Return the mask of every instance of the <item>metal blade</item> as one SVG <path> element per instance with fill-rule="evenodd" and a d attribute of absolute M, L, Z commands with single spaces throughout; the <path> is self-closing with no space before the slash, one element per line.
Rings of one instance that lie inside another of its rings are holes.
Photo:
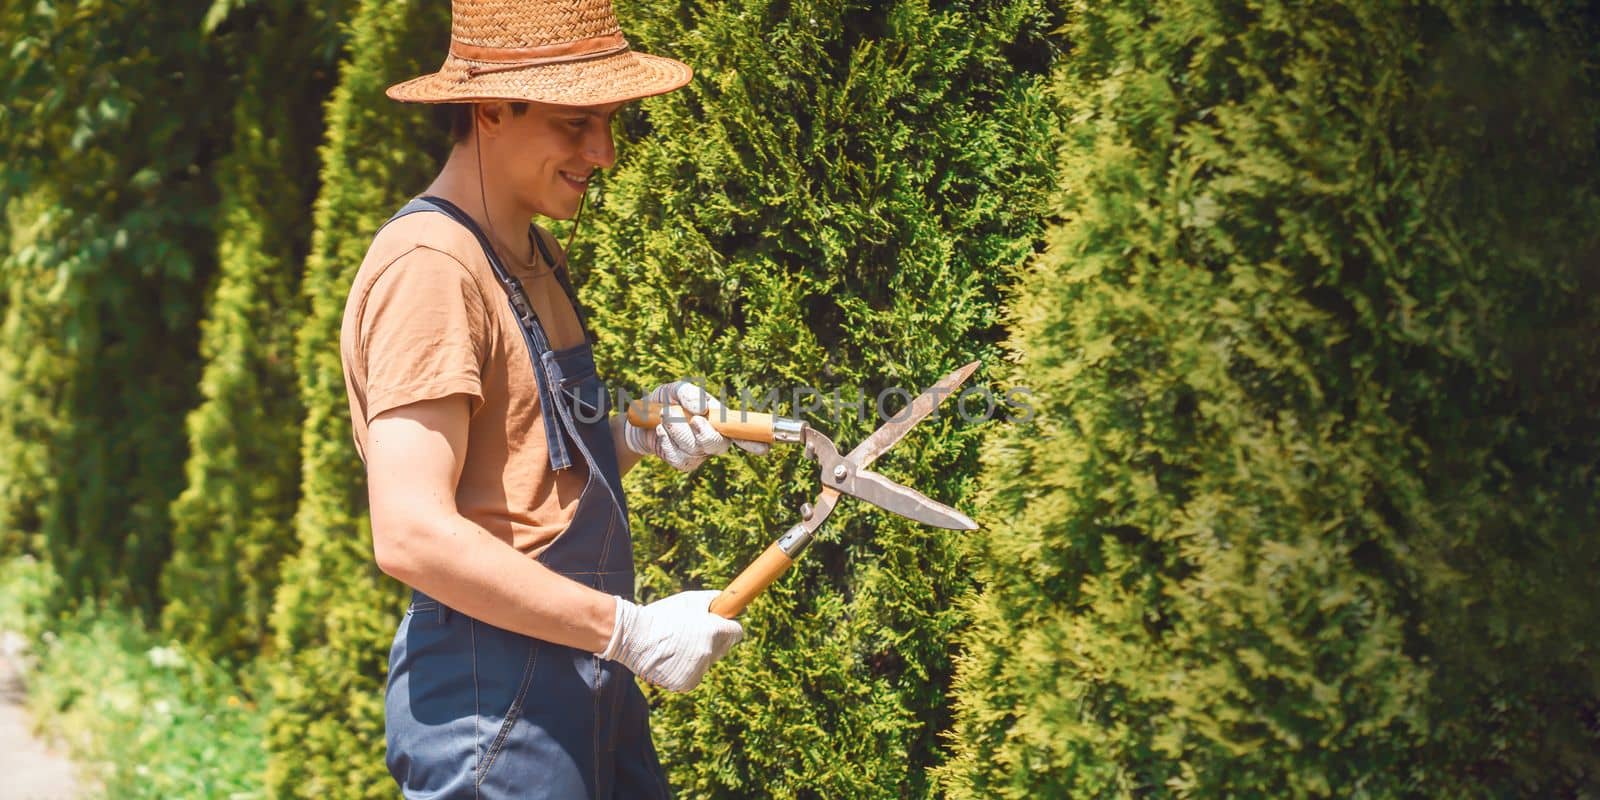
<path fill-rule="evenodd" d="M 840 457 L 831 440 L 820 432 L 807 427 L 805 440 L 822 466 L 823 476 L 829 476 L 835 467 L 844 462 L 849 473 L 859 474 L 877 458 L 900 440 L 907 432 L 931 413 L 943 399 L 955 393 L 981 363 L 974 361 L 955 370 L 914 398 L 911 403 L 854 448 L 848 456 Z M 887 510 L 936 526 L 960 530 L 974 530 L 978 527 L 974 521 L 957 511 L 908 489 L 924 504 L 920 509 L 937 508 L 951 515 L 932 521 L 864 497 Z M 802 525 L 808 535 L 815 532 L 835 509 L 841 491 L 836 484 L 825 479 L 823 487 Z"/>
<path fill-rule="evenodd" d="M 860 468 L 865 468 L 896 443 L 911 429 L 932 412 L 942 400 L 956 393 L 956 389 L 978 368 L 980 362 L 975 360 L 953 371 L 917 396 L 890 421 L 884 424 L 852 450 L 845 458 Z"/>
<path fill-rule="evenodd" d="M 850 475 L 842 488 L 843 492 L 901 516 L 932 526 L 957 530 L 976 530 L 978 526 L 973 520 L 955 509 L 937 502 L 915 490 L 893 481 L 877 473 L 866 470 L 859 470 Z"/>

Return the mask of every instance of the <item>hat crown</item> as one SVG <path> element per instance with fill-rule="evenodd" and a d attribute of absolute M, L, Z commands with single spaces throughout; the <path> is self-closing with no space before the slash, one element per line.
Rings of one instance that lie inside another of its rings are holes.
<path fill-rule="evenodd" d="M 686 85 L 693 71 L 681 61 L 634 51 L 621 30 L 611 0 L 452 0 L 451 39 L 446 57 L 438 71 L 390 86 L 385 94 L 401 102 L 454 103 L 508 100 L 571 106 L 595 106 L 655 96 Z"/>
<path fill-rule="evenodd" d="M 611 0 L 452 0 L 452 41 L 474 47 L 508 49 L 541 47 L 621 34 Z"/>

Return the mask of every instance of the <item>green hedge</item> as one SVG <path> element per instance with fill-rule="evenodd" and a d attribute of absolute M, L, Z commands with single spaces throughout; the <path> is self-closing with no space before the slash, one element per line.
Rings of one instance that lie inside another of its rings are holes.
<path fill-rule="evenodd" d="M 299 426 L 305 413 L 299 398 L 294 343 L 306 309 L 298 288 L 311 231 L 307 210 L 316 194 L 316 145 L 322 129 L 322 104 L 331 89 L 339 49 L 338 6 L 307 9 L 289 0 L 253 5 L 207 22 L 239 32 L 234 43 L 241 64 L 234 69 L 234 139 L 216 174 L 221 196 L 217 218 L 220 274 L 201 331 L 201 404 L 187 416 L 190 449 L 185 490 L 172 506 L 173 552 L 162 576 L 163 628 L 199 654 L 244 663 L 269 642 L 268 622 L 280 567 L 296 540 L 290 525 L 299 495 Z"/>
<path fill-rule="evenodd" d="M 63 600 L 92 595 L 115 596 L 148 612 L 158 607 L 158 576 L 169 550 L 168 506 L 181 488 L 186 441 L 175 434 L 196 397 L 195 323 L 214 258 L 212 164 L 230 136 L 227 118 L 216 109 L 226 80 L 218 49 L 195 24 L 210 2 L 197 0 L 141 6 L 99 0 L 71 3 L 8 1 L 0 4 L 6 58 L 0 68 L 6 101 L 0 123 L 0 179 L 13 236 L 2 267 L 7 298 L 0 365 L 0 462 L 8 466 L 0 501 L 0 519 L 13 548 L 46 553 L 63 579 Z"/>
<path fill-rule="evenodd" d="M 60 318 L 59 304 L 43 302 L 54 294 L 59 266 L 73 263 L 57 242 L 68 237 L 55 193 L 41 187 L 8 199 L 6 205 L 7 249 L 0 265 L 5 283 L 5 314 L 0 328 L 0 390 L 0 431 L 0 465 L 0 532 L 8 555 L 31 551 L 44 552 L 46 519 L 53 517 L 47 506 L 57 495 L 59 463 L 52 450 L 66 424 L 57 409 L 62 405 L 61 390 L 71 377 L 73 361 L 63 337 L 48 334 Z"/>
<path fill-rule="evenodd" d="M 624 26 L 645 50 L 683 58 L 697 70 L 693 84 L 626 116 L 624 150 L 581 231 L 573 262 L 595 324 L 600 367 L 614 385 L 640 391 L 681 375 L 707 376 L 728 399 L 807 385 L 869 402 L 889 386 L 917 389 L 974 357 L 996 358 L 998 288 L 1031 251 L 1039 232 L 1055 126 L 1043 85 L 1054 51 L 1045 34 L 1058 22 L 1043 2 L 976 3 L 744 3 L 692 7 L 635 3 L 623 8 Z M 925 769 L 938 759 L 938 735 L 946 724 L 953 637 L 965 620 L 955 602 L 971 585 L 959 535 L 912 524 L 846 501 L 796 568 L 745 613 L 747 638 L 692 694 L 657 696 L 653 728 L 674 785 L 688 797 L 914 797 L 934 794 Z M 627 479 L 643 593 L 649 600 L 684 588 L 721 587 L 789 525 L 819 487 L 795 448 L 779 448 L 767 459 L 730 454 L 686 478 L 660 465 L 643 466 Z M 949 415 L 924 424 L 881 463 L 885 472 L 947 502 L 966 504 L 976 468 L 977 429 Z M 876 426 L 848 411 L 811 417 L 848 447 Z"/>
<path fill-rule="evenodd" d="M 956 687 L 957 723 L 941 784 L 952 797 L 1246 796 L 1250 797 L 1577 796 L 1600 787 L 1600 603 L 1593 589 L 1600 452 L 1600 319 L 1597 28 L 1580 4 L 1237 3 L 1180 0 L 1081 6 L 1065 31 L 1072 48 L 1056 87 L 1069 117 L 1055 202 L 1061 222 L 1010 297 L 1012 376 L 1037 390 L 1037 420 L 996 431 L 985 451 L 984 518 L 998 523 L 978 538 L 983 582 Z"/>
<path fill-rule="evenodd" d="M 307 415 L 301 431 L 302 498 L 293 524 L 299 547 L 285 567 L 272 619 L 278 662 L 271 679 L 275 703 L 270 720 L 268 787 L 277 797 L 391 797 L 394 789 L 383 764 L 382 690 L 388 649 L 402 607 L 400 585 L 382 575 L 374 563 L 366 507 L 364 469 L 354 449 L 337 343 L 345 297 L 375 231 L 409 194 L 421 191 L 441 161 L 440 135 L 428 124 L 427 113 L 395 104 L 382 94 L 388 84 L 437 67 L 447 30 L 447 5 L 365 0 L 350 22 L 349 56 L 327 111 L 327 139 L 322 149 L 321 191 L 316 201 L 312 249 L 302 286 L 311 310 L 297 338 L 300 393 Z"/>
<path fill-rule="evenodd" d="M 880 464 L 884 472 L 975 513 L 986 529 L 970 537 L 922 528 L 847 502 L 797 567 L 747 612 L 747 640 L 691 695 L 654 695 L 656 741 L 683 797 L 1574 796 L 1600 791 L 1600 608 L 1590 578 L 1600 567 L 1600 233 L 1600 29 L 1584 3 L 1111 1 L 1107 3 L 736 2 L 622 5 L 631 41 L 696 67 L 691 87 L 624 112 L 619 166 L 601 179 L 572 258 L 608 379 L 634 391 L 680 376 L 705 376 L 728 398 L 808 385 L 869 404 L 886 387 L 916 388 L 975 356 L 990 365 L 973 382 L 1031 389 L 1032 418 L 980 426 L 950 415 L 924 424 Z M 285 797 L 389 797 L 381 725 L 382 671 L 403 591 L 373 566 L 361 466 L 352 448 L 336 340 L 345 294 L 374 230 L 436 170 L 445 142 L 422 111 L 383 98 L 388 83 L 436 67 L 446 41 L 448 3 L 189 0 L 164 4 L 0 0 L 0 206 L 0 553 L 38 552 L 60 576 L 59 606 L 99 597 L 163 615 L 166 634 L 271 676 L 268 790 Z M 816 488 L 797 452 L 716 458 L 690 477 L 650 464 L 629 477 L 643 595 L 723 585 L 787 525 Z M 832 406 L 809 416 L 848 446 L 875 424 Z M 351 43 L 326 106 L 340 43 Z"/>

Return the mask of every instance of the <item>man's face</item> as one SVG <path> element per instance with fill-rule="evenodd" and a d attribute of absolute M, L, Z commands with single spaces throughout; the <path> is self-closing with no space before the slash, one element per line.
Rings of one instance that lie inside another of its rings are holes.
<path fill-rule="evenodd" d="M 491 181 L 507 181 L 518 203 L 544 216 L 555 219 L 570 219 L 575 215 L 590 178 L 596 170 L 612 167 L 616 156 L 611 127 L 612 117 L 625 103 L 579 107 L 559 106 L 530 103 L 526 112 L 520 115 L 512 114 L 508 104 L 502 107 L 499 129 L 485 148 L 494 147 L 493 155 L 486 151 L 484 168 L 501 174 L 485 177 Z"/>

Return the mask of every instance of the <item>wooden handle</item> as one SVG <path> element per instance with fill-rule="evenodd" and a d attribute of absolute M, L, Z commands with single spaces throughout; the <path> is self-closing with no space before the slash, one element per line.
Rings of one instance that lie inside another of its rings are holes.
<path fill-rule="evenodd" d="M 709 610 L 713 613 L 728 619 L 734 618 L 792 565 L 793 561 L 775 542 L 734 579 L 710 605 Z"/>
<path fill-rule="evenodd" d="M 772 442 L 774 433 L 774 416 L 770 414 L 736 410 L 722 407 L 709 412 L 705 417 L 716 431 L 729 438 L 757 442 Z M 643 428 L 653 428 L 659 425 L 664 415 L 670 420 L 687 419 L 687 412 L 679 406 L 635 400 L 628 405 L 627 418 L 633 425 Z"/>

